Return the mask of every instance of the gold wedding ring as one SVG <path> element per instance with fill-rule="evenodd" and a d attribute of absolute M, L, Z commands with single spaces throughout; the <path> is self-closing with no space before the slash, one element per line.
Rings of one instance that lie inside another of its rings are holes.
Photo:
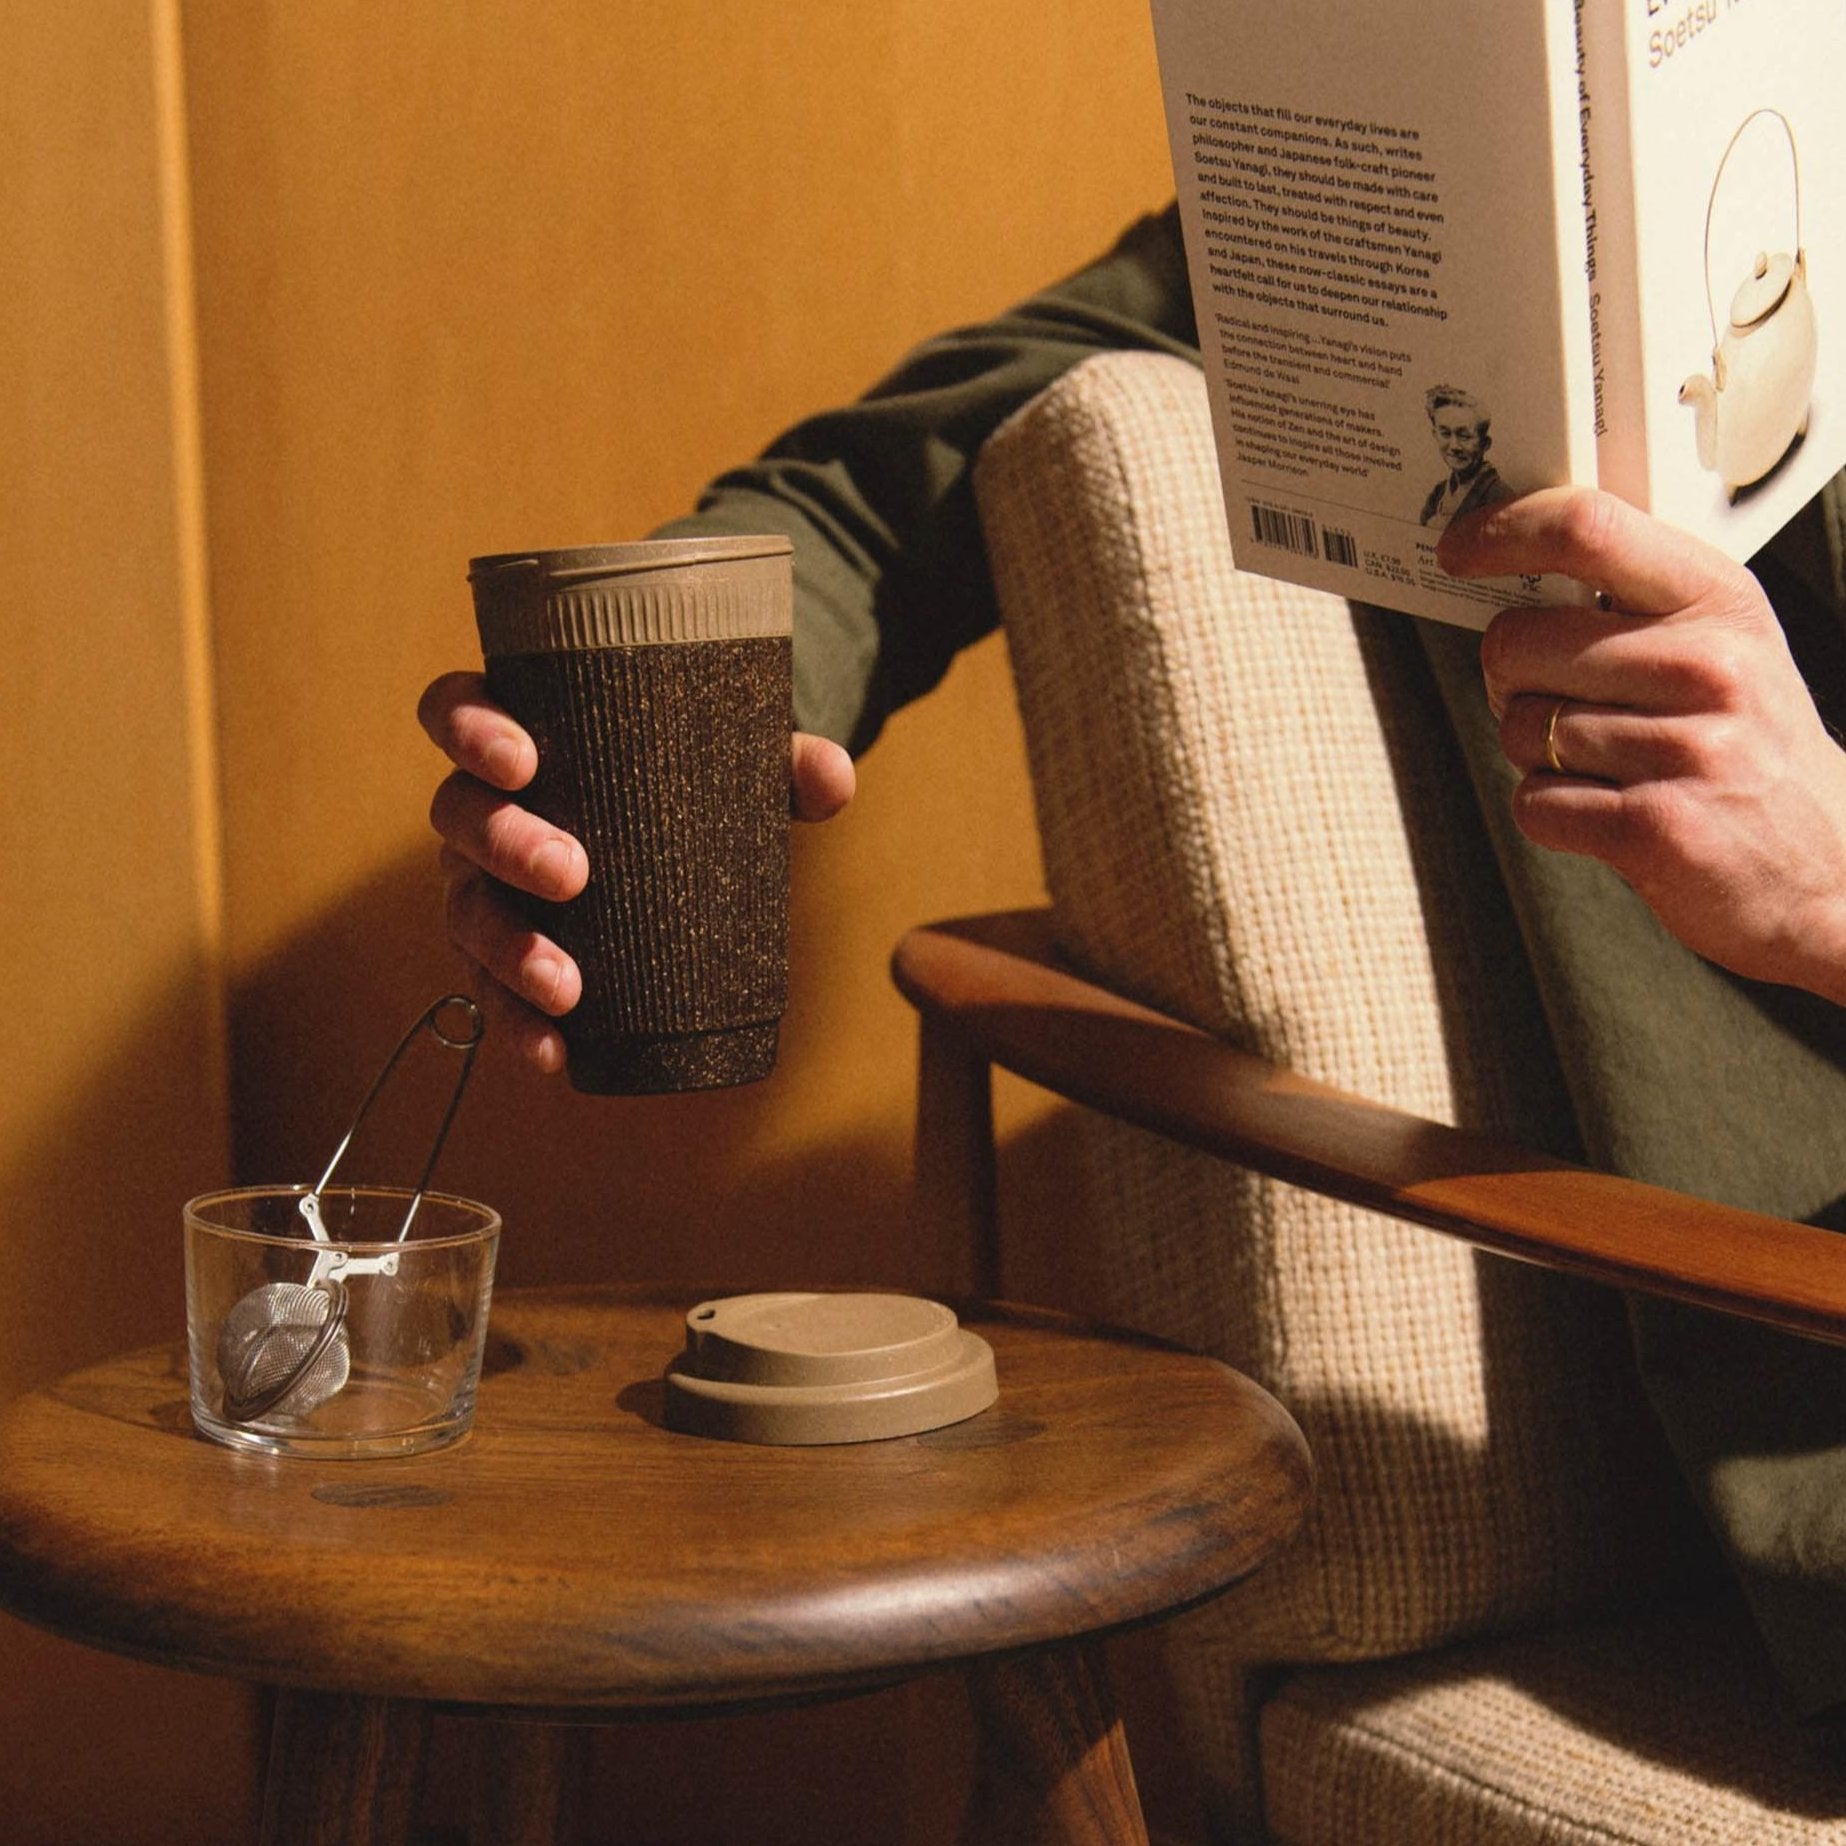
<path fill-rule="evenodd" d="M 1546 763 L 1552 773 L 1562 775 L 1568 773 L 1560 759 L 1557 748 L 1556 734 L 1557 726 L 1568 700 L 1560 698 L 1555 703 L 1549 715 L 1544 732 L 1544 752 Z"/>

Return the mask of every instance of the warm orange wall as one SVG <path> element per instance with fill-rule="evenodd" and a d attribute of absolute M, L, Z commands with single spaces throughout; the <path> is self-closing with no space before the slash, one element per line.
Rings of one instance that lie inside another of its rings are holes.
<path fill-rule="evenodd" d="M 213 974 L 220 883 L 238 1164 L 245 1178 L 290 1179 L 315 1171 L 401 1025 L 459 974 L 443 942 L 426 806 L 438 763 L 410 716 L 423 682 L 473 655 L 464 561 L 480 551 L 634 536 L 687 506 L 701 481 L 803 412 L 862 388 L 923 333 L 993 310 L 1082 261 L 1169 189 L 1143 0 L 888 0 L 879 8 L 719 0 L 683 7 L 586 0 L 110 0 L 74 8 L 0 9 L 0 102 L 28 149 L 3 259 L 32 264 L 32 290 L 0 289 L 0 388 L 20 391 L 31 491 L 0 507 L 10 566 L 5 705 L 8 1039 L 0 1170 L 0 1391 L 179 1323 L 175 1206 L 226 1164 Z M 615 1276 L 947 1282 L 940 1254 L 896 1234 L 907 1165 L 913 1031 L 883 972 L 894 935 L 920 917 L 1034 899 L 1039 876 L 1002 653 L 986 643 L 871 753 L 853 813 L 796 845 L 793 997 L 778 1077 L 745 1093 L 642 1103 L 592 1102 L 487 1063 L 443 1176 L 506 1212 L 505 1281 Z M 173 1677 L 99 1661 L 0 1623 L 0 1814 L 46 1817 L 23 1841 L 231 1839 L 248 1789 L 246 1735 L 190 1738 L 175 1716 L 203 1697 L 235 1728 L 243 1706 Z M 191 568 L 180 128 L 189 137 L 212 655 L 203 685 L 204 599 Z M 785 1760 L 802 1736 L 825 1756 L 861 1747 L 851 1717 L 790 1727 L 772 1752 L 785 1800 L 828 1765 Z M 185 95 L 160 115 L 161 27 L 179 10 Z M 647 1785 L 674 1757 L 664 1730 L 646 1760 L 607 1768 Z M 635 1839 L 664 1832 L 629 1789 Z M 710 1741 L 679 1745 L 695 1782 Z M 223 806 L 199 803 L 217 761 Z M 216 1806 L 181 1792 L 210 1779 Z"/>
<path fill-rule="evenodd" d="M 6 577 L 0 628 L 0 1004 L 0 1398 L 118 1349 L 171 1338 L 182 1324 L 178 1206 L 190 1191 L 223 1182 L 228 1164 L 216 941 L 217 880 L 189 361 L 177 48 L 167 7 L 0 8 L 0 428 L 7 432 L 0 534 Z M 17 1846 L 236 1838 L 248 1788 L 218 1765 L 251 1750 L 249 1703 L 237 1689 L 108 1659 L 0 1618 L 0 1837 Z"/>
<path fill-rule="evenodd" d="M 904 0 L 883 6 L 487 4 L 195 0 L 187 7 L 214 590 L 222 694 L 230 941 L 238 1052 L 240 1165 L 252 1180 L 308 1172 L 401 1023 L 449 979 L 425 809 L 437 760 L 409 719 L 424 680 L 475 655 L 463 570 L 471 553 L 634 536 L 687 507 L 702 481 L 803 413 L 863 388 L 920 335 L 997 308 L 1083 260 L 1168 190 L 1148 25 L 1140 0 Z M 889 944 L 903 924 L 964 905 L 1031 900 L 1039 881 L 1002 661 L 992 648 L 868 758 L 859 810 L 799 847 L 793 1008 L 780 1075 L 757 1092 L 622 1106 L 489 1071 L 461 1125 L 450 1176 L 504 1207 L 508 1277 L 905 1275 L 913 1259 L 890 1234 L 907 1158 L 910 1026 L 883 975 Z"/>

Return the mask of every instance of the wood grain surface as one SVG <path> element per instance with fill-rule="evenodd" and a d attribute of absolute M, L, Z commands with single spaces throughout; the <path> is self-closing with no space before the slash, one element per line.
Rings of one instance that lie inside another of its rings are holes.
<path fill-rule="evenodd" d="M 272 1734 L 261 1823 L 260 1846 L 396 1846 L 410 1835 L 430 1727 L 430 1708 L 418 1702 L 362 1698 L 350 1695 L 285 1697 L 278 1701 Z"/>
<path fill-rule="evenodd" d="M 978 1418 L 919 1437 L 827 1448 L 769 1449 L 677 1435 L 662 1426 L 660 1379 L 698 1294 L 571 1289 L 500 1296 L 474 1431 L 457 1449 L 404 1462 L 313 1462 L 234 1453 L 197 1437 L 187 1415 L 183 1351 L 157 1348 L 82 1372 L 17 1402 L 0 1420 L 0 1606 L 75 1639 L 188 1668 L 286 1686 L 484 1705 L 610 1712 L 709 1705 L 840 1690 L 1002 1650 L 1037 1647 L 1147 1619 L 1228 1587 L 1292 1532 L 1309 1498 L 1309 1463 L 1297 1428 L 1268 1395 L 1218 1362 L 1021 1309 L 968 1311 L 997 1354 L 1001 1400 Z"/>
<path fill-rule="evenodd" d="M 965 1834 L 972 1846 L 1146 1846 L 1148 1835 L 1133 1771 L 1101 1649 L 1092 1641 L 1030 1656 L 979 1662 L 968 1668 L 967 1679 L 980 1733 L 980 1773 Z"/>

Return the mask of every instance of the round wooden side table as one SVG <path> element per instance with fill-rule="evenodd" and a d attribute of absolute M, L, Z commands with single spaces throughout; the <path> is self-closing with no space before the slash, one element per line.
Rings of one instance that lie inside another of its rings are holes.
<path fill-rule="evenodd" d="M 675 1434 L 662 1421 L 664 1367 L 681 1348 L 692 1292 L 595 1289 L 506 1292 L 497 1299 L 474 1433 L 454 1449 L 407 1461 L 317 1462 L 235 1453 L 195 1436 L 187 1412 L 184 1349 L 145 1350 L 20 1398 L 0 1419 L 0 1606 L 68 1638 L 181 1668 L 280 1687 L 264 1804 L 265 1842 L 379 1844 L 407 1839 L 431 1709 L 576 1722 L 814 1698 L 959 1665 L 971 1688 L 984 1742 L 979 1832 L 1002 1841 L 1131 1842 L 1147 1838 L 1097 1639 L 1212 1596 L 1253 1570 L 1296 1527 L 1309 1499 L 1311 1469 L 1299 1430 L 1271 1397 L 1221 1363 L 1029 1309 L 970 1307 L 963 1319 L 993 1345 L 1002 1394 L 990 1411 L 926 1435 L 840 1446 L 771 1449 Z M 504 1838 L 540 1839 L 554 1724 L 495 1727 L 533 1740 L 528 1762 L 508 1770 Z"/>

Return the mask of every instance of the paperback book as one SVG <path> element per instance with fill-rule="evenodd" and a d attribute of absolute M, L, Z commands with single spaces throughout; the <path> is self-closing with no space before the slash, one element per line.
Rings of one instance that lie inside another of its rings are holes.
<path fill-rule="evenodd" d="M 1745 560 L 1846 463 L 1846 11 L 1840 0 L 1459 0 L 1330 0 L 1297 10 L 1266 0 L 1153 0 L 1156 37 L 1186 247 L 1235 557 L 1241 568 L 1476 627 L 1506 604 L 1583 600 L 1587 589 L 1555 577 L 1459 582 L 1436 565 L 1436 539 L 1457 514 L 1548 484 L 1597 484 Z"/>

